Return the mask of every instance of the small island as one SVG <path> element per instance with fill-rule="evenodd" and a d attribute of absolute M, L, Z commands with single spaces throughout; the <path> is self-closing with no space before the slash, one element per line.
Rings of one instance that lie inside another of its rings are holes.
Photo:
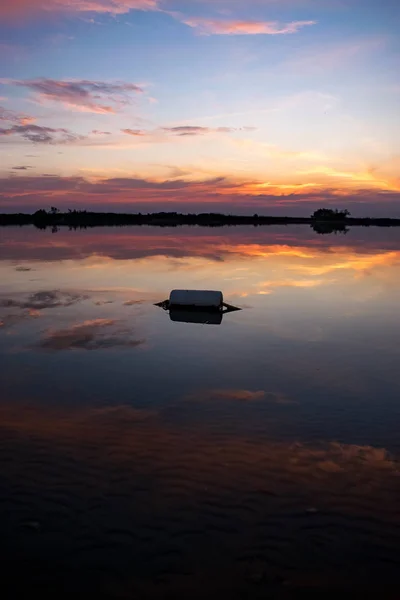
<path fill-rule="evenodd" d="M 139 213 L 129 213 L 95 212 L 83 210 L 70 210 L 63 212 L 53 206 L 49 210 L 41 209 L 32 214 L 20 213 L 0 214 L 0 226 L 18 226 L 33 225 L 40 229 L 52 228 L 54 232 L 60 227 L 67 227 L 71 229 L 81 229 L 97 227 L 149 226 L 164 227 L 192 226 L 209 227 L 239 226 L 296 225 L 309 225 L 317 234 L 339 233 L 346 234 L 350 227 L 358 226 L 367 227 L 375 226 L 382 227 L 400 227 L 400 218 L 352 218 L 348 210 L 331 209 L 323 208 L 317 210 L 309 217 L 265 216 L 256 214 L 249 216 L 214 213 L 184 214 L 175 212 Z"/>

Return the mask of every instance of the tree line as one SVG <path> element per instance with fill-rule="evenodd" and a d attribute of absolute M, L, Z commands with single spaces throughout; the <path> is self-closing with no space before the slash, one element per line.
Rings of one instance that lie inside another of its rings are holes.
<path fill-rule="evenodd" d="M 60 227 L 67 227 L 74 229 L 107 226 L 124 226 L 135 225 L 167 227 L 175 227 L 185 225 L 212 227 L 243 225 L 251 225 L 256 227 L 266 225 L 309 224 L 316 233 L 346 233 L 350 226 L 400 226 L 400 219 L 377 218 L 352 218 L 348 209 L 335 209 L 321 208 L 313 212 L 310 217 L 265 216 L 256 214 L 249 216 L 216 213 L 184 214 L 175 212 L 135 213 L 96 212 L 84 210 L 75 210 L 69 209 L 65 212 L 60 211 L 57 207 L 52 207 L 48 210 L 41 209 L 32 214 L 19 213 L 11 214 L 0 214 L 0 226 L 11 225 L 33 225 L 40 229 L 51 228 L 54 232 Z"/>

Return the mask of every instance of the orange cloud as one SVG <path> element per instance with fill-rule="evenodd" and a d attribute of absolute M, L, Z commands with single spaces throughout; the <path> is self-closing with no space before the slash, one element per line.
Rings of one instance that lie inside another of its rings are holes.
<path fill-rule="evenodd" d="M 361 185 L 345 186 L 342 180 L 337 186 L 314 182 L 304 183 L 262 183 L 255 181 L 242 181 L 222 176 L 203 178 L 189 175 L 170 178 L 144 178 L 132 176 L 105 177 L 61 177 L 57 175 L 6 177 L 0 180 L 0 205 L 17 207 L 16 199 L 26 199 L 26 206 L 41 207 L 58 203 L 59 208 L 71 208 L 77 205 L 87 208 L 96 206 L 101 210 L 108 204 L 108 210 L 121 210 L 124 205 L 134 205 L 138 212 L 148 209 L 156 212 L 166 210 L 205 212 L 217 212 L 235 212 L 235 206 L 264 214 L 271 214 L 270 208 L 275 208 L 272 214 L 284 214 L 283 208 L 292 207 L 292 214 L 309 216 L 316 207 L 337 205 L 340 194 L 340 207 L 344 206 L 352 212 L 355 205 L 358 209 L 358 216 L 368 216 L 368 205 L 374 206 L 375 216 L 393 214 L 400 197 L 397 188 Z M 12 132 L 5 130 L 3 135 L 24 134 L 32 141 L 52 143 L 71 142 L 70 132 L 64 131 L 30 130 L 12 128 Z M 66 136 L 65 139 L 47 139 L 53 135 Z"/>
<path fill-rule="evenodd" d="M 299 175 L 325 176 L 325 180 L 340 179 L 347 180 L 350 184 L 361 185 L 366 185 L 370 187 L 375 187 L 382 189 L 393 189 L 397 191 L 400 190 L 399 184 L 397 180 L 393 180 L 382 177 L 377 173 L 377 169 L 367 170 L 359 172 L 351 171 L 341 171 L 329 166 L 325 166 L 321 165 L 299 171 L 298 172 Z"/>
<path fill-rule="evenodd" d="M 316 21 L 297 21 L 281 24 L 275 21 L 268 22 L 256 21 L 232 20 L 219 20 L 200 18 L 182 18 L 181 21 L 190 27 L 198 30 L 203 35 L 209 35 L 213 34 L 222 35 L 274 35 L 291 34 L 295 33 L 305 26 L 315 25 Z"/>
<path fill-rule="evenodd" d="M 131 129 L 127 128 L 129 129 L 122 129 L 121 131 L 126 134 L 135 137 L 143 137 L 147 135 L 149 133 L 144 130 L 140 130 L 136 129 L 135 130 Z"/>

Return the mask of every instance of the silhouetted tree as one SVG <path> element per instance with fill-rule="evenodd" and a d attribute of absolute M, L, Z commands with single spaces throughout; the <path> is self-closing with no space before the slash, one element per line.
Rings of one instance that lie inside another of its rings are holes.
<path fill-rule="evenodd" d="M 38 210 L 33 214 L 33 218 L 37 219 L 44 218 L 48 215 L 47 214 L 46 210 L 42 209 Z"/>
<path fill-rule="evenodd" d="M 320 234 L 330 234 L 334 233 L 347 234 L 350 229 L 343 223 L 325 221 L 323 222 L 319 221 L 312 224 L 311 227 L 315 233 Z"/>
<path fill-rule="evenodd" d="M 311 218 L 318 220 L 328 220 L 332 221 L 336 220 L 343 220 L 350 216 L 350 212 L 346 209 L 342 210 L 322 208 L 317 210 L 312 214 Z"/>

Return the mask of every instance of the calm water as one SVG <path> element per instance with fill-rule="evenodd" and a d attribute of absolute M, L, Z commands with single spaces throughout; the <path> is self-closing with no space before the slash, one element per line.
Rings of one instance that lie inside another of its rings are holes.
<path fill-rule="evenodd" d="M 345 236 L 317 236 L 306 227 L 268 228 L 185 229 L 127 228 L 70 232 L 15 228 L 0 229 L 0 531 L 3 585 L 29 596 L 38 590 L 43 598 L 303 598 L 338 597 L 339 592 L 357 597 L 399 598 L 400 490 L 400 318 L 400 230 L 354 230 Z M 223 290 L 226 300 L 243 310 L 225 315 L 220 325 L 177 322 L 153 303 L 164 300 L 175 287 Z"/>

